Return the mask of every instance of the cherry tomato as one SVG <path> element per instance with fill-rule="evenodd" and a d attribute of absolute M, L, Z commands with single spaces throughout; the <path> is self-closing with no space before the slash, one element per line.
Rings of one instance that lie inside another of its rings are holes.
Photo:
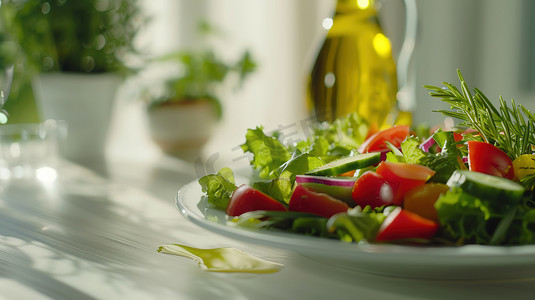
<path fill-rule="evenodd" d="M 439 183 L 428 183 L 414 188 L 410 190 L 405 194 L 403 202 L 403 206 L 406 210 L 417 214 L 425 218 L 438 222 L 439 220 L 437 212 L 434 206 L 434 204 L 441 195 L 446 193 L 450 188 L 445 184 Z"/>
<path fill-rule="evenodd" d="M 297 185 L 289 201 L 289 210 L 292 211 L 307 212 L 329 218 L 336 213 L 345 212 L 350 208 L 347 204 L 324 193 L 315 192 L 301 185 Z"/>
<path fill-rule="evenodd" d="M 468 141 L 468 160 L 469 170 L 484 173 L 490 175 L 507 178 L 513 180 L 515 175 L 512 161 L 507 154 L 492 144 L 478 141 Z"/>
<path fill-rule="evenodd" d="M 359 177 L 353 188 L 352 195 L 353 200 L 359 207 L 363 208 L 369 205 L 373 208 L 383 206 L 391 205 L 394 198 L 393 190 L 388 182 L 378 173 L 371 171 L 367 171 Z"/>
<path fill-rule="evenodd" d="M 439 228 L 439 224 L 431 220 L 422 217 L 399 207 L 396 207 L 385 219 L 380 227 L 376 236 L 376 241 L 387 241 L 407 239 L 430 239 L 435 235 Z"/>
<path fill-rule="evenodd" d="M 383 161 L 379 165 L 375 171 L 382 176 L 391 185 L 394 194 L 393 204 L 398 205 L 402 204 L 405 193 L 415 187 L 425 184 L 425 182 L 435 174 L 436 172 L 427 167 L 416 164 L 398 163 Z"/>
<path fill-rule="evenodd" d="M 286 210 L 286 207 L 281 203 L 269 196 L 255 189 L 250 186 L 244 184 L 239 187 L 234 191 L 228 204 L 226 210 L 226 214 L 230 216 L 238 216 L 246 212 L 259 210 L 282 211 Z"/>
<path fill-rule="evenodd" d="M 388 148 L 385 142 L 390 142 L 396 147 L 400 147 L 402 141 L 404 141 L 409 134 L 410 129 L 409 126 L 399 125 L 378 132 L 369 137 L 359 148 L 358 153 L 381 152 L 389 149 Z"/>

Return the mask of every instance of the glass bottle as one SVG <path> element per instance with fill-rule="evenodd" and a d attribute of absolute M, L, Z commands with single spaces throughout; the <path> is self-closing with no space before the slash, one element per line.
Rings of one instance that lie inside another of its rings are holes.
<path fill-rule="evenodd" d="M 384 34 L 379 22 L 374 0 L 337 0 L 334 18 L 325 18 L 322 25 L 328 32 L 311 71 L 308 83 L 307 94 L 308 107 L 314 114 L 318 121 L 331 121 L 352 112 L 356 112 L 374 127 L 379 129 L 386 123 L 387 117 L 395 107 L 398 88 L 396 69 L 390 41 Z"/>

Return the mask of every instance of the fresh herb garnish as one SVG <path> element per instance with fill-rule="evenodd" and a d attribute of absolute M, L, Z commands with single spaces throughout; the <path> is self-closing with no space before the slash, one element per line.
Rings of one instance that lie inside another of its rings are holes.
<path fill-rule="evenodd" d="M 454 85 L 443 81 L 444 88 L 428 85 L 423 87 L 428 89 L 432 97 L 440 98 L 445 102 L 451 105 L 452 111 L 440 109 L 436 111 L 448 116 L 464 121 L 460 125 L 475 129 L 484 141 L 493 144 L 504 151 L 513 160 L 523 154 L 531 153 L 531 145 L 535 144 L 534 125 L 535 119 L 535 115 L 523 106 L 517 105 L 513 99 L 509 107 L 503 97 L 499 97 L 500 105 L 497 109 L 488 98 L 479 89 L 473 88 L 473 95 L 459 70 L 457 71 L 461 86 L 460 90 Z"/>
<path fill-rule="evenodd" d="M 403 159 L 403 162 L 414 164 L 419 164 L 428 167 L 436 172 L 434 176 L 428 181 L 435 182 L 446 183 L 455 170 L 461 169 L 464 165 L 460 161 L 460 155 L 453 136 L 453 132 L 445 132 L 439 131 L 434 133 L 432 137 L 436 140 L 436 143 L 440 146 L 441 150 L 440 152 L 435 154 L 426 152 L 419 148 L 421 143 L 419 138 L 412 136 L 401 143 L 402 158 L 398 158 L 398 161 Z"/>

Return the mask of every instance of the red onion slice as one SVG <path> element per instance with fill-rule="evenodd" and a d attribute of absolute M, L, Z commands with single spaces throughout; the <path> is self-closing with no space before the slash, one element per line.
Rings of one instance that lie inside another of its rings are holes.
<path fill-rule="evenodd" d="M 436 143 L 432 136 L 425 140 L 419 147 L 420 149 L 426 152 L 429 152 L 429 149 Z"/>

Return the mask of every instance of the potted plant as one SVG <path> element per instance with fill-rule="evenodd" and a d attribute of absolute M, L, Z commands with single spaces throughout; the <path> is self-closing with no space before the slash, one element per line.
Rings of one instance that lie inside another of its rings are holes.
<path fill-rule="evenodd" d="M 15 61 L 16 55 L 18 51 L 18 45 L 9 37 L 5 31 L 3 24 L 0 21 L 0 124 L 5 124 L 8 120 L 8 114 L 4 107 L 8 97 L 11 88 L 11 84 L 13 75 L 13 65 Z"/>
<path fill-rule="evenodd" d="M 167 153 L 184 158 L 191 153 L 198 153 L 199 149 L 208 141 L 215 126 L 222 115 L 222 105 L 219 97 L 219 93 L 223 87 L 234 84 L 234 88 L 239 88 L 244 81 L 255 69 L 256 65 L 248 51 L 243 52 L 237 60 L 229 62 L 221 58 L 212 50 L 186 50 L 169 54 L 157 59 L 158 65 L 164 64 L 168 66 L 171 74 L 164 75 L 163 84 L 145 90 L 151 138 Z"/>
<path fill-rule="evenodd" d="M 66 158 L 80 160 L 100 155 L 104 153 L 109 123 L 116 91 L 128 70 L 125 58 L 135 52 L 133 44 L 135 36 L 143 21 L 137 1 L 133 0 L 102 1 L 96 0 L 72 1 L 24 0 L 7 0 L 2 3 L 2 15 L 9 25 L 9 30 L 19 44 L 25 59 L 25 69 L 35 73 L 31 82 L 41 119 L 62 119 L 67 121 L 69 131 L 65 151 Z"/>

